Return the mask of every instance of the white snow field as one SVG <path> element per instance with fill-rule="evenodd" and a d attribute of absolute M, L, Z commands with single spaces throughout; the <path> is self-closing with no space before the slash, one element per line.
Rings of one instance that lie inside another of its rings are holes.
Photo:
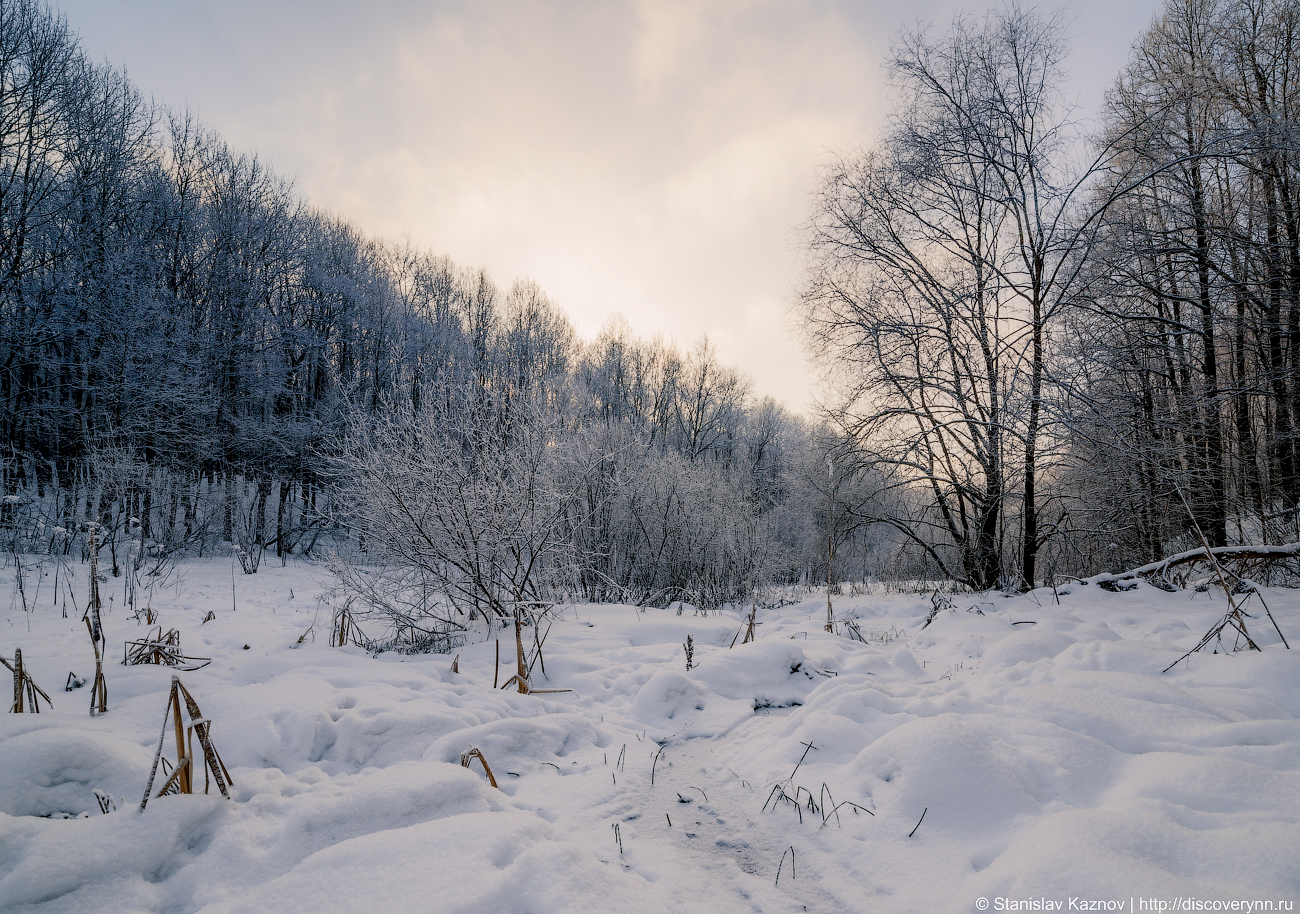
<path fill-rule="evenodd" d="M 1252 910 L 1289 910 L 1300 897 L 1300 593 L 1268 589 L 1267 603 L 1295 650 L 1287 650 L 1262 615 L 1249 624 L 1263 652 L 1200 654 L 1162 674 L 1226 609 L 1222 593 L 1106 592 L 1092 583 L 1015 597 L 963 596 L 922 631 L 931 603 L 925 595 L 838 596 L 836 614 L 855 617 L 868 643 L 824 633 L 825 592 L 758 614 L 757 641 L 728 647 L 743 624 L 740 611 L 708 615 L 595 604 L 561 607 L 533 685 L 574 692 L 535 696 L 493 689 L 495 641 L 479 638 L 461 649 L 457 674 L 448 655 L 403 656 L 327 647 L 331 577 L 323 565 L 264 562 L 257 576 L 233 575 L 226 559 L 189 561 L 148 596 L 163 628 L 178 628 L 185 653 L 214 658 L 207 668 L 179 675 L 212 722 L 212 737 L 235 781 L 231 801 L 212 794 L 161 796 L 138 810 L 163 722 L 172 668 L 121 665 L 123 643 L 146 633 L 122 607 L 121 581 L 110 577 L 108 714 L 89 717 L 90 687 L 64 692 L 68 672 L 93 676 L 93 654 L 77 610 L 52 601 L 53 575 L 25 581 L 28 612 L 4 569 L 0 654 L 21 648 L 26 668 L 55 701 L 51 712 L 0 715 L 0 907 L 7 911 L 88 912 L 691 912 L 1074 910 Z M 499 790 L 459 758 L 477 746 L 499 779 Z M 502 682 L 513 654 L 513 631 L 501 634 Z M 95 788 L 118 798 L 118 810 L 101 814 Z M 687 672 L 682 642 L 691 635 L 696 668 Z"/>

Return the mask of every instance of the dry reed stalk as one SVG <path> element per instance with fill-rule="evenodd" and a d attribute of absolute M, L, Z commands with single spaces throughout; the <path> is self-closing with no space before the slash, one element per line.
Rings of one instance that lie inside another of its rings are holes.
<path fill-rule="evenodd" d="M 96 658 L 96 675 L 92 689 L 90 710 L 91 716 L 107 712 L 107 693 L 106 682 L 102 670 L 103 660 L 107 652 L 107 641 L 102 622 L 101 612 L 102 606 L 98 583 L 98 525 L 93 523 L 88 525 L 90 553 L 90 581 L 87 608 L 83 616 L 89 632 Z"/>
<path fill-rule="evenodd" d="M 459 673 L 458 660 L 459 662 L 459 654 L 456 654 L 451 667 L 451 673 Z"/>
<path fill-rule="evenodd" d="M 91 639 L 96 661 L 96 671 L 91 696 L 90 711 L 91 715 L 107 713 L 107 691 L 106 682 L 102 669 L 103 656 L 100 647 L 100 642 L 96 638 L 94 629 L 88 616 L 85 620 Z"/>
<path fill-rule="evenodd" d="M 357 639 L 360 634 L 350 609 L 352 602 L 350 597 L 334 615 L 330 640 L 330 647 L 342 647 L 350 643 L 359 643 Z"/>
<path fill-rule="evenodd" d="M 10 713 L 24 713 L 25 707 L 32 713 L 40 713 L 39 698 L 43 698 L 52 709 L 52 699 L 34 682 L 23 666 L 21 649 L 16 649 L 13 664 L 1 657 L 0 661 L 14 674 L 14 698 Z"/>
<path fill-rule="evenodd" d="M 530 691 L 524 651 L 522 641 L 521 609 L 516 605 L 514 615 L 514 622 L 517 652 L 517 673 L 516 678 L 518 685 L 518 691 L 522 694 L 526 694 Z"/>
<path fill-rule="evenodd" d="M 753 604 L 751 610 L 748 621 L 745 636 L 741 643 L 745 644 L 755 640 L 755 634 L 754 630 L 756 613 L 756 604 Z"/>
<path fill-rule="evenodd" d="M 497 782 L 491 769 L 483 753 L 477 747 L 472 747 L 462 754 L 460 759 L 462 767 L 469 768 L 472 760 L 477 758 L 481 764 L 485 772 L 490 785 L 499 789 Z"/>
<path fill-rule="evenodd" d="M 546 639 L 549 635 L 550 627 L 549 625 L 546 633 L 538 637 L 539 625 L 534 625 L 534 631 L 535 653 L 528 665 L 527 671 L 530 677 L 533 666 L 540 661 L 543 676 L 546 676 L 543 648 Z"/>
<path fill-rule="evenodd" d="M 1231 627 L 1244 639 L 1249 649 L 1262 651 L 1247 632 L 1244 616 L 1240 608 L 1233 599 L 1233 589 L 1227 581 L 1227 575 L 1195 519 L 1187 500 L 1180 488 L 1176 488 L 1191 521 L 1194 530 L 1202 544 L 1206 556 L 1209 560 L 1227 599 L 1229 610 L 1215 625 L 1211 627 L 1194 647 L 1168 666 L 1161 672 L 1167 672 L 1192 654 L 1198 652 L 1212 641 L 1220 639 L 1225 629 Z"/>
<path fill-rule="evenodd" d="M 184 726 L 181 713 L 180 702 L 173 699 L 170 703 L 173 710 L 174 733 L 176 739 L 178 763 L 173 776 L 177 778 L 177 788 L 179 793 L 192 794 L 192 766 L 190 754 L 186 753 Z M 179 679 L 173 679 L 173 696 L 176 692 Z"/>
<path fill-rule="evenodd" d="M 98 581 L 98 555 L 97 524 L 92 523 L 88 525 L 91 564 L 90 573 L 90 583 L 87 613 L 93 613 L 93 623 L 96 631 L 102 630 L 100 615 L 102 604 L 99 592 Z"/>
<path fill-rule="evenodd" d="M 661 745 L 652 762 L 651 786 L 654 786 L 655 776 L 655 770 L 660 757 L 666 748 L 668 742 L 667 740 Z"/>
<path fill-rule="evenodd" d="M 779 879 L 784 860 L 788 852 L 792 861 L 791 878 L 796 878 L 795 861 L 795 852 L 793 847 L 789 846 L 787 851 L 783 851 L 782 857 L 779 863 L 774 885 L 779 886 Z"/>
<path fill-rule="evenodd" d="M 516 646 L 516 654 L 517 670 L 515 674 L 500 687 L 504 689 L 515 683 L 520 694 L 528 694 L 532 691 L 528 678 L 528 671 L 522 641 L 522 633 L 521 610 L 517 604 L 514 610 L 514 623 Z"/>
<path fill-rule="evenodd" d="M 196 701 L 176 676 L 174 676 L 156 753 L 140 808 L 144 810 L 150 797 L 160 762 L 169 722 L 173 729 L 176 743 L 177 763 L 156 796 L 193 793 L 193 739 L 197 734 L 204 761 L 205 787 L 204 794 L 209 792 L 209 773 L 223 797 L 231 798 L 226 785 L 233 786 L 233 779 L 210 739 L 211 720 L 203 716 Z M 185 714 L 190 719 L 187 727 L 182 716 L 181 702 L 185 703 Z"/>
<path fill-rule="evenodd" d="M 522 638 L 521 610 L 516 603 L 514 614 L 514 621 L 516 641 L 516 653 L 517 673 L 499 687 L 504 689 L 515 683 L 520 694 L 552 694 L 572 692 L 572 689 L 536 689 L 532 687 L 529 678 L 529 666 L 526 661 Z M 538 641 L 538 655 L 540 658 L 541 641 Z M 498 643 L 498 664 L 499 662 L 499 641 Z M 494 689 L 496 685 L 494 676 Z"/>

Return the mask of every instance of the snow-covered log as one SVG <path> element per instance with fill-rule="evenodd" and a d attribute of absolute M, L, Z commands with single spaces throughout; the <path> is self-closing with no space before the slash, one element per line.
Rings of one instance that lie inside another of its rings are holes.
<path fill-rule="evenodd" d="M 1148 564 L 1117 574 L 1100 574 L 1085 579 L 1088 583 L 1103 584 L 1156 576 L 1162 581 L 1169 583 L 1167 575 L 1170 570 L 1178 566 L 1207 561 L 1211 555 L 1220 562 L 1250 560 L 1273 561 L 1300 556 L 1300 541 L 1281 545 L 1246 545 L 1215 547 L 1208 550 L 1202 547 L 1182 552 Z"/>

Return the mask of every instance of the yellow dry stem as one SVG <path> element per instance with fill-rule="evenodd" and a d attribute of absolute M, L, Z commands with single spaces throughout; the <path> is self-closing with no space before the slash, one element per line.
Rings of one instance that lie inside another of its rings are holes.
<path fill-rule="evenodd" d="M 469 768 L 472 759 L 477 758 L 481 764 L 486 774 L 489 783 L 494 787 L 500 789 L 489 765 L 482 752 L 477 747 L 472 747 L 461 755 L 461 763 L 462 767 Z"/>

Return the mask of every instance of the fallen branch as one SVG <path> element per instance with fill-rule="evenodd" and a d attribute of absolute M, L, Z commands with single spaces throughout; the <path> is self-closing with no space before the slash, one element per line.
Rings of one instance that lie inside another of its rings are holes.
<path fill-rule="evenodd" d="M 1200 562 L 1264 561 L 1268 562 L 1300 557 L 1300 541 L 1279 546 L 1257 545 L 1244 545 L 1207 548 L 1203 546 L 1170 556 L 1127 571 L 1115 574 L 1101 574 L 1086 578 L 1081 581 L 1102 586 L 1140 578 L 1147 579 L 1157 575 L 1161 582 L 1170 586 L 1176 586 L 1168 577 L 1168 572 L 1174 568 Z"/>
<path fill-rule="evenodd" d="M 1165 668 L 1164 673 L 1213 642 L 1220 643 L 1225 630 L 1232 629 L 1238 642 L 1243 638 L 1248 649 L 1262 650 L 1247 631 L 1243 609 L 1233 598 L 1235 594 L 1256 595 L 1285 648 L 1289 650 L 1290 646 L 1260 592 L 1259 585 L 1224 566 L 1229 562 L 1272 562 L 1300 556 L 1300 542 L 1276 546 L 1254 545 L 1210 547 L 1197 527 L 1203 544 L 1201 548 L 1189 550 L 1118 574 L 1104 574 L 1082 579 L 1080 583 L 1092 583 L 1109 590 L 1127 590 L 1122 582 L 1143 579 L 1162 590 L 1171 591 L 1178 590 L 1182 582 L 1170 580 L 1170 569 L 1207 562 L 1227 598 L 1229 609 L 1205 634 L 1195 646 Z"/>

